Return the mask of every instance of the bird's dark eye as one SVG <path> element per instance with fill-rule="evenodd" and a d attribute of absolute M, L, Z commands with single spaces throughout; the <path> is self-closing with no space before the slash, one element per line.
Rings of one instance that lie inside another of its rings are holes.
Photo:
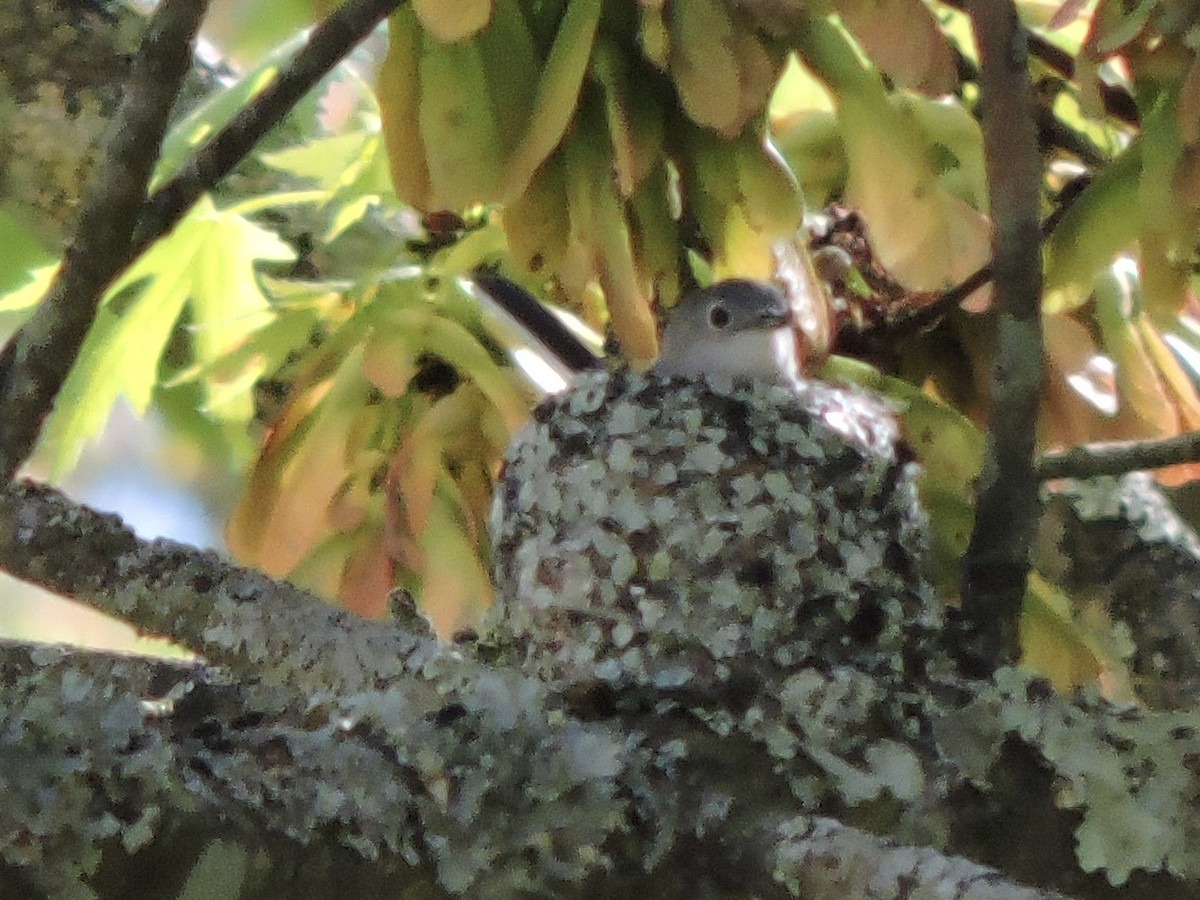
<path fill-rule="evenodd" d="M 709 319 L 710 323 L 714 328 L 721 329 L 725 328 L 729 323 L 730 319 L 730 315 L 727 309 L 723 305 L 718 303 L 709 308 Z"/>

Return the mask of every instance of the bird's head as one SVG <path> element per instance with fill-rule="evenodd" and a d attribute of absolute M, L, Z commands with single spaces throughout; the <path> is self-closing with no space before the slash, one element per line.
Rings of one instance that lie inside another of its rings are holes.
<path fill-rule="evenodd" d="M 667 323 L 662 337 L 660 358 L 650 371 L 663 376 L 701 377 L 708 375 L 756 378 L 771 381 L 787 381 L 796 377 L 797 358 L 792 309 L 782 291 L 767 283 L 739 279 L 722 282 L 691 292 L 683 298 Z"/>

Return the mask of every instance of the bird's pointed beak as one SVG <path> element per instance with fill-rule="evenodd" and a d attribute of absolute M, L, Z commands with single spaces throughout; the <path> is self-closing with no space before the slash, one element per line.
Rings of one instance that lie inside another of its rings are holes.
<path fill-rule="evenodd" d="M 768 307 L 764 307 L 759 314 L 762 328 L 773 328 L 793 324 L 793 310 L 785 297 L 781 293 L 775 302 Z"/>

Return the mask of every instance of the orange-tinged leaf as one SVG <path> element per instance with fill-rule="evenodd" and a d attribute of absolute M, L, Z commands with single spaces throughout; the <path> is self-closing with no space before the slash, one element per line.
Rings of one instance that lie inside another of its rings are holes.
<path fill-rule="evenodd" d="M 1058 448 L 1096 440 L 1116 438 L 1121 432 L 1121 400 L 1115 363 L 1096 344 L 1089 330 L 1069 316 L 1045 316 L 1043 322 L 1047 373 L 1042 392 L 1037 434 L 1042 447 Z"/>
<path fill-rule="evenodd" d="M 442 467 L 442 446 L 433 440 L 430 427 L 424 423 L 427 413 L 409 435 L 399 449 L 394 459 L 392 469 L 397 501 L 403 517 L 403 523 L 409 535 L 418 536 L 425 528 L 432 503 L 437 477 Z"/>
<path fill-rule="evenodd" d="M 250 488 L 241 496 L 230 522 L 227 537 L 231 550 L 241 559 L 277 576 L 289 572 L 328 530 L 327 509 L 350 472 L 347 460 L 347 433 L 369 398 L 370 385 L 361 374 L 361 350 L 355 350 L 346 359 L 307 416 L 292 420 L 293 430 L 268 443 L 254 468 Z"/>
<path fill-rule="evenodd" d="M 393 466 L 399 499 L 402 503 L 409 529 L 415 536 L 426 530 L 436 485 L 446 467 L 447 447 L 456 441 L 471 441 L 477 430 L 479 417 L 478 394 L 469 384 L 464 384 L 448 395 L 437 399 L 421 417 L 398 449 Z"/>
<path fill-rule="evenodd" d="M 929 8 L 919 0 L 837 0 L 835 7 L 842 21 L 862 46 L 868 57 L 900 86 L 931 95 L 950 93 L 957 85 L 957 68 L 952 50 Z"/>
<path fill-rule="evenodd" d="M 439 497 L 431 509 L 428 526 L 421 537 L 428 564 L 421 590 L 421 606 L 439 634 L 448 635 L 459 625 L 478 620 L 492 599 L 490 581 L 480 562 L 476 546 L 466 537 L 451 504 Z"/>
<path fill-rule="evenodd" d="M 347 562 L 341 578 L 337 594 L 338 601 L 345 608 L 365 617 L 380 618 L 386 610 L 388 593 L 393 585 L 393 566 L 387 552 L 381 523 L 376 523 L 371 527 L 360 529 L 357 533 L 358 541 Z"/>
<path fill-rule="evenodd" d="M 474 35 L 486 26 L 492 14 L 492 0 L 413 0 L 412 5 L 423 26 L 434 38 L 444 43 L 451 43 L 464 40 Z"/>
<path fill-rule="evenodd" d="M 1110 418 L 1117 413 L 1119 406 L 1115 366 L 1095 345 L 1087 329 L 1077 321 L 1063 316 L 1048 316 L 1043 319 L 1043 328 L 1046 364 L 1062 382 L 1094 411 Z M 1085 435 L 1074 435 L 1079 440 Z"/>
<path fill-rule="evenodd" d="M 233 554 L 242 562 L 255 563 L 259 558 L 271 513 L 281 492 L 285 467 L 289 459 L 297 452 L 311 423 L 313 411 L 331 387 L 331 381 L 324 380 L 306 389 L 299 385 L 294 387 L 275 424 L 268 432 L 258 458 L 250 471 L 248 482 L 235 506 L 226 529 L 226 542 Z"/>
<path fill-rule="evenodd" d="M 410 335 L 379 324 L 372 332 L 365 345 L 363 353 L 363 373 L 386 397 L 397 397 L 404 393 L 411 379 L 416 372 L 416 360 Z"/>

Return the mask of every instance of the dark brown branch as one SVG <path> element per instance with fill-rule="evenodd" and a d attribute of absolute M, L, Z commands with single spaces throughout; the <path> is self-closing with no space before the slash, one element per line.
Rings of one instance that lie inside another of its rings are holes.
<path fill-rule="evenodd" d="M 987 669 L 1011 659 L 1018 652 L 1017 621 L 1023 597 L 1038 509 L 1037 484 L 1033 468 L 1034 434 L 1042 372 L 1040 225 L 1038 219 L 1040 169 L 1035 114 L 1023 32 L 1012 0 L 973 0 L 968 5 L 980 50 L 984 145 L 995 234 L 993 268 L 998 301 L 990 315 L 995 321 L 995 340 L 985 456 L 978 486 L 975 524 L 964 563 L 963 604 L 961 614 L 966 655 Z"/>
<path fill-rule="evenodd" d="M 92 323 L 102 293 L 129 258 L 134 226 L 167 124 L 168 116 L 192 60 L 191 46 L 208 3 L 203 0 L 166 0 L 154 15 L 130 73 L 123 101 L 110 127 L 92 189 L 49 295 L 0 355 L 0 473 L 11 479 L 32 451 L 44 422 Z"/>
<path fill-rule="evenodd" d="M 1149 470 L 1181 464 L 1200 462 L 1200 431 L 1156 440 L 1086 444 L 1061 451 L 1045 453 L 1036 460 L 1035 470 L 1039 480 L 1062 478 L 1086 478 L 1108 475 L 1121 475 L 1132 471 Z"/>

